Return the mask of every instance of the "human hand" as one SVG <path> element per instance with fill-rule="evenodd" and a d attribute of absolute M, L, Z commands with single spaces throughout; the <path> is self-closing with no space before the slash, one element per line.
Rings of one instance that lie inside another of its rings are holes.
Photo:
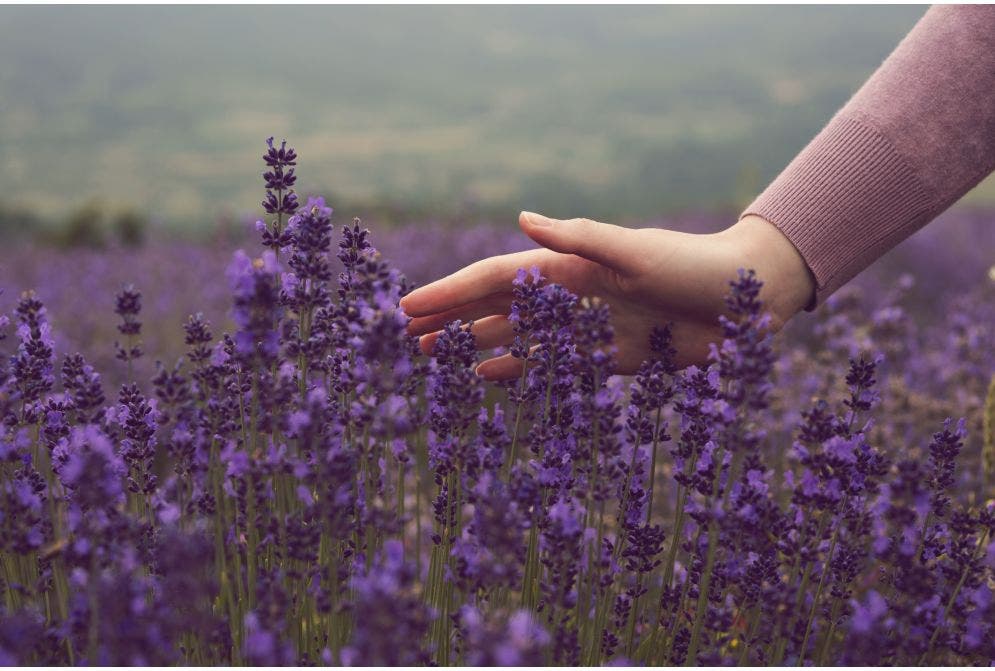
<path fill-rule="evenodd" d="M 545 277 L 581 296 L 599 297 L 610 305 L 617 350 L 617 373 L 632 374 L 649 355 L 649 336 L 653 326 L 671 323 L 679 367 L 706 362 L 710 343 L 722 340 L 717 317 L 725 311 L 724 298 L 739 268 L 753 268 L 764 285 L 760 296 L 771 315 L 770 329 L 777 332 L 789 318 L 808 304 L 814 292 L 814 280 L 798 251 L 776 227 L 759 217 L 747 216 L 725 231 L 714 234 L 689 234 L 658 228 L 630 229 L 583 219 L 556 220 L 524 211 L 519 218 L 520 227 L 544 248 L 486 258 L 408 294 L 400 305 L 411 318 L 408 333 L 420 336 L 421 351 L 430 354 L 442 326 L 456 319 L 474 322 L 472 328 L 479 350 L 510 344 L 515 336 L 508 318 L 512 299 L 512 282 L 518 269 L 537 266 Z M 476 372 L 491 381 L 513 378 L 521 374 L 521 362 L 508 354 L 483 361 Z"/>

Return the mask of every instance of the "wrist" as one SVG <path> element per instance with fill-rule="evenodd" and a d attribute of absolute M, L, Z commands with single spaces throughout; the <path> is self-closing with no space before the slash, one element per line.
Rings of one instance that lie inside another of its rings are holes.
<path fill-rule="evenodd" d="M 761 296 L 779 327 L 798 312 L 810 306 L 814 300 L 816 284 L 814 278 L 803 257 L 791 241 L 772 223 L 756 215 L 747 215 L 718 235 L 729 243 L 742 267 L 754 269 L 764 284 Z"/>

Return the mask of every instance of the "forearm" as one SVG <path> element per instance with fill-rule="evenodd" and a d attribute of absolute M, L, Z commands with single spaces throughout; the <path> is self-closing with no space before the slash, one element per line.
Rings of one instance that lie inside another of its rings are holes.
<path fill-rule="evenodd" d="M 815 278 L 817 298 L 823 299 L 888 250 L 952 204 L 995 168 L 995 7 L 932 7 L 872 77 L 784 171 L 744 212 L 771 222 L 793 243 Z"/>

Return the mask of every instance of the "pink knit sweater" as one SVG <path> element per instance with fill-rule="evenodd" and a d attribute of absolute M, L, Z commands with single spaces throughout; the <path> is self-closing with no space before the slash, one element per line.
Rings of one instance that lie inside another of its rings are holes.
<path fill-rule="evenodd" d="M 818 303 L 912 233 L 927 224 L 995 169 L 995 6 L 937 6 L 930 9 L 866 83 L 810 143 L 741 215 L 756 214 L 777 226 L 799 250 L 816 279 L 816 299 Z"/>

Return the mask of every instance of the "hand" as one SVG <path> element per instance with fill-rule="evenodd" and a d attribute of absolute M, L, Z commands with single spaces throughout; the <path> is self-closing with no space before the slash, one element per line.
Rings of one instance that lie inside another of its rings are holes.
<path fill-rule="evenodd" d="M 690 234 L 655 228 L 630 229 L 583 219 L 557 220 L 524 211 L 518 219 L 523 231 L 544 248 L 487 258 L 410 293 L 400 303 L 410 317 L 409 334 L 421 336 L 420 347 L 430 355 L 440 329 L 453 319 L 474 320 L 472 328 L 479 350 L 510 344 L 515 334 L 507 318 L 512 300 L 512 281 L 518 269 L 536 266 L 549 281 L 561 284 L 580 296 L 599 297 L 610 305 L 617 349 L 617 373 L 632 374 L 649 354 L 649 336 L 653 326 L 673 323 L 673 340 L 679 366 L 706 363 L 709 343 L 722 340 L 717 316 L 725 311 L 724 298 L 739 268 L 753 268 L 764 285 L 761 296 L 771 316 L 771 329 L 777 331 L 812 299 L 815 284 L 800 254 L 781 232 L 760 217 L 747 216 L 725 231 L 714 234 Z M 509 354 L 481 362 L 476 372 L 492 381 L 513 378 L 521 374 L 521 362 Z"/>

